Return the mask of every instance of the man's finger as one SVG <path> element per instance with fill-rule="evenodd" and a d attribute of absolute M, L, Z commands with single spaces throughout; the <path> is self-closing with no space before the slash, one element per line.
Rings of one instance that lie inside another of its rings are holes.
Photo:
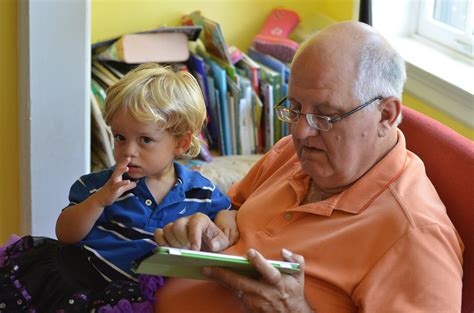
<path fill-rule="evenodd" d="M 223 250 L 229 246 L 229 239 L 213 222 L 207 224 L 207 227 L 203 230 L 203 234 L 202 239 L 209 249 L 210 251 L 215 252 L 219 252 Z"/>
<path fill-rule="evenodd" d="M 252 293 L 258 293 L 262 288 L 261 283 L 258 281 L 253 279 L 236 273 L 232 271 L 221 268 L 213 267 L 207 267 L 202 270 L 203 275 L 221 284 L 225 287 L 233 291 L 239 291 L 245 294 Z"/>
<path fill-rule="evenodd" d="M 282 254 L 283 261 L 298 263 L 300 266 L 300 270 L 298 273 L 291 275 L 294 277 L 299 281 L 302 282 L 304 281 L 304 271 L 305 261 L 303 256 L 293 253 L 286 249 L 282 249 L 281 255 Z"/>
<path fill-rule="evenodd" d="M 279 282 L 281 278 L 281 273 L 266 260 L 259 252 L 254 249 L 248 249 L 247 256 L 250 262 L 257 270 L 260 274 L 263 280 L 271 284 L 275 284 Z"/>
<path fill-rule="evenodd" d="M 192 247 L 198 249 L 202 248 L 203 243 L 208 247 L 210 251 L 214 252 L 218 252 L 223 250 L 229 246 L 229 242 L 227 237 L 214 223 L 208 216 L 201 213 L 196 213 L 198 214 L 193 215 L 188 224 L 188 229 L 189 239 Z"/>
<path fill-rule="evenodd" d="M 229 239 L 229 244 L 232 245 L 237 242 L 239 238 L 239 234 L 238 230 L 234 229 L 233 228 L 230 232 Z"/>

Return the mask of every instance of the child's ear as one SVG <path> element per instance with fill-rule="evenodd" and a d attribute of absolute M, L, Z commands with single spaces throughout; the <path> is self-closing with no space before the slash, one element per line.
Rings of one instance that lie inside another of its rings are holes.
<path fill-rule="evenodd" d="M 176 137 L 176 141 L 175 154 L 177 156 L 183 155 L 185 153 L 189 150 L 192 140 L 192 134 L 191 132 L 187 132 L 185 133 Z"/>

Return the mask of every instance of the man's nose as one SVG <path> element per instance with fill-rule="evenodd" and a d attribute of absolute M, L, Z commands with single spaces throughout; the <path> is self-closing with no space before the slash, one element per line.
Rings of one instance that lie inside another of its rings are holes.
<path fill-rule="evenodd" d="M 303 139 L 311 136 L 315 136 L 319 134 L 320 131 L 310 126 L 306 118 L 306 116 L 301 115 L 297 122 L 293 124 L 292 135 L 299 139 Z"/>

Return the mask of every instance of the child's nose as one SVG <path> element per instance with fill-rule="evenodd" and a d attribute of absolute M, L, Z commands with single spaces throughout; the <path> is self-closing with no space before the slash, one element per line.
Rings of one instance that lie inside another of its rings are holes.
<path fill-rule="evenodd" d="M 136 157 L 137 155 L 137 149 L 136 144 L 132 143 L 134 142 L 130 142 L 126 144 L 123 150 L 123 156 L 126 157 Z"/>

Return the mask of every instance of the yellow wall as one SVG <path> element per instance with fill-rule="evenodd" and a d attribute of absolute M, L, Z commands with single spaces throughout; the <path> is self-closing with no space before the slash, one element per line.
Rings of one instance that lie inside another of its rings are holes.
<path fill-rule="evenodd" d="M 19 162 L 18 107 L 18 83 L 17 54 L 17 4 L 16 0 L 1 0 L 0 5 L 0 92 L 1 97 L 0 106 L 0 171 L 2 178 L 0 181 L 0 245 L 6 240 L 11 233 L 19 233 L 20 228 L 19 223 Z"/>
<path fill-rule="evenodd" d="M 126 33 L 147 30 L 166 25 L 171 26 L 178 25 L 181 16 L 199 9 L 204 16 L 216 21 L 220 24 L 226 42 L 245 50 L 250 44 L 251 40 L 258 32 L 262 26 L 267 15 L 272 8 L 279 7 L 291 8 L 299 13 L 302 20 L 307 19 L 318 12 L 326 14 L 337 20 L 347 20 L 352 18 L 352 0 L 211 0 L 203 1 L 181 0 L 127 1 L 105 0 L 92 0 L 92 43 L 113 38 Z"/>
<path fill-rule="evenodd" d="M 462 123 L 445 113 L 438 110 L 418 99 L 410 93 L 405 92 L 403 96 L 403 103 L 407 106 L 425 114 L 443 123 L 467 138 L 474 140 L 474 129 L 469 127 Z"/>

